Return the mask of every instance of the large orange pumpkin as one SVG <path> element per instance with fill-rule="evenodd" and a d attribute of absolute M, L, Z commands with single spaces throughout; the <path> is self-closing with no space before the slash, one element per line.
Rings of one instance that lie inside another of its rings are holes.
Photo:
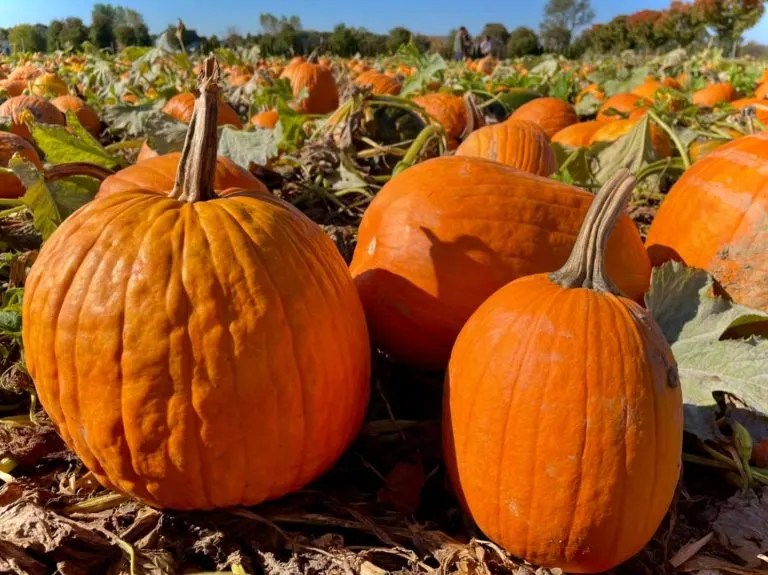
<path fill-rule="evenodd" d="M 541 176 L 549 176 L 557 170 L 558 166 L 556 158 L 546 134 L 540 127 L 532 122 L 510 118 L 509 120 L 481 128 L 471 133 L 455 152 L 457 156 L 471 156 L 485 158 L 518 168 L 524 171 Z"/>
<path fill-rule="evenodd" d="M 369 70 L 364 72 L 355 78 L 354 83 L 360 86 L 366 86 L 370 87 L 373 94 L 384 94 L 395 95 L 399 94 L 402 87 L 400 82 L 396 79 L 373 70 Z"/>
<path fill-rule="evenodd" d="M 623 172 L 596 196 L 567 264 L 556 273 L 532 275 L 513 281 L 496 292 L 473 314 L 460 333 L 450 359 L 444 395 L 444 453 L 449 476 L 462 504 L 485 534 L 512 554 L 535 564 L 572 573 L 606 572 L 640 551 L 652 537 L 672 502 L 680 470 L 683 429 L 682 396 L 674 357 L 659 327 L 637 303 L 624 297 L 604 273 L 605 244 L 608 236 L 632 189 L 634 181 Z"/>
<path fill-rule="evenodd" d="M 726 82 L 722 83 L 714 83 L 693 93 L 692 96 L 692 102 L 698 106 L 705 107 L 711 107 L 724 102 L 730 102 L 737 99 L 738 95 L 733 85 L 729 83 Z"/>
<path fill-rule="evenodd" d="M 469 316 L 490 295 L 511 280 L 527 275 L 555 270 L 565 262 L 593 195 L 580 189 L 480 158 L 447 155 L 417 164 L 390 180 L 379 192 L 363 216 L 351 268 L 365 308 L 373 341 L 384 351 L 398 359 L 430 369 L 444 369 L 456 337 Z M 629 218 L 623 215 L 611 239 L 608 254 L 608 273 L 631 298 L 640 300 L 647 289 L 650 275 L 650 265 L 637 229 Z"/>
<path fill-rule="evenodd" d="M 80 123 L 93 135 L 97 137 L 101 130 L 101 120 L 91 106 L 78 97 L 70 95 L 64 95 L 51 100 L 51 104 L 64 114 L 71 109 L 75 113 Z"/>
<path fill-rule="evenodd" d="M 671 259 L 680 260 L 689 266 L 708 270 L 735 300 L 751 307 L 768 311 L 768 271 L 765 264 L 768 256 L 768 131 L 760 134 L 744 137 L 719 147 L 694 164 L 672 187 L 661 206 L 650 228 L 646 242 L 653 265 L 659 265 Z"/>
<path fill-rule="evenodd" d="M 12 132 L 32 142 L 32 138 L 26 123 L 27 117 L 41 123 L 65 125 L 65 116 L 49 102 L 37 96 L 17 96 L 7 99 L 0 107 L 0 116 L 10 117 L 12 123 L 11 128 Z"/>
<path fill-rule="evenodd" d="M 339 100 L 338 88 L 331 70 L 321 65 L 304 62 L 297 62 L 289 65 L 282 71 L 281 78 L 289 79 L 293 92 L 294 98 L 298 98 L 302 91 L 306 89 L 306 96 L 297 107 L 304 113 L 309 114 L 327 114 L 338 108 Z"/>
<path fill-rule="evenodd" d="M 589 146 L 593 134 L 603 126 L 604 122 L 595 120 L 573 124 L 557 132 L 552 138 L 552 143 L 556 143 L 567 148 L 577 148 Z"/>
<path fill-rule="evenodd" d="M 181 153 L 174 152 L 168 154 L 156 156 L 142 161 L 123 169 L 108 177 L 101 183 L 97 197 L 101 197 L 128 191 L 133 192 L 139 191 L 166 194 L 173 186 L 175 182 Z M 219 156 L 216 162 L 213 185 L 214 193 L 223 194 L 239 189 L 246 189 L 255 192 L 269 192 L 265 185 L 248 171 L 244 169 L 227 158 Z"/>
<path fill-rule="evenodd" d="M 650 101 L 637 95 L 628 93 L 621 93 L 610 97 L 601 105 L 596 118 L 601 121 L 614 121 L 622 119 L 622 117 L 628 116 L 639 108 L 650 106 Z"/>
<path fill-rule="evenodd" d="M 579 121 L 578 117 L 573 107 L 567 102 L 558 98 L 548 97 L 544 98 L 537 98 L 526 103 L 516 109 L 510 117 L 514 119 L 527 120 L 539 125 L 550 139 L 559 131 Z"/>
<path fill-rule="evenodd" d="M 21 156 L 35 165 L 38 169 L 42 169 L 41 161 L 36 150 L 33 145 L 23 138 L 15 134 L 7 132 L 0 131 L 0 167 L 5 168 L 12 157 L 17 153 Z M 20 180 L 14 175 L 0 172 L 0 198 L 17 198 L 25 194 L 25 189 Z"/>
<path fill-rule="evenodd" d="M 101 483 L 161 508 L 200 509 L 256 504 L 300 488 L 330 467 L 355 436 L 362 422 L 369 393 L 370 352 L 363 310 L 342 257 L 322 229 L 290 205 L 270 195 L 242 189 L 217 198 L 211 189 L 216 155 L 217 70 L 211 57 L 201 75 L 200 96 L 190 128 L 195 136 L 186 140 L 177 182 L 165 197 L 154 191 L 118 193 L 94 200 L 69 217 L 45 243 L 27 279 L 23 312 L 25 357 L 41 401 L 62 436 Z"/>
<path fill-rule="evenodd" d="M 614 142 L 631 131 L 635 126 L 639 120 L 628 118 L 609 122 L 606 122 L 593 133 L 590 140 L 590 145 L 599 142 Z M 656 125 L 651 123 L 649 127 L 650 137 L 652 146 L 659 158 L 667 158 L 671 156 L 673 152 L 672 143 L 666 133 Z"/>

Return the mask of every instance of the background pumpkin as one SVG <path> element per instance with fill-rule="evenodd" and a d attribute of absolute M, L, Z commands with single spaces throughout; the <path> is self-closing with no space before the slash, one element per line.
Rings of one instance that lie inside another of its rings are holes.
<path fill-rule="evenodd" d="M 355 78 L 354 83 L 360 86 L 366 86 L 370 87 L 373 94 L 384 94 L 395 95 L 399 94 L 402 87 L 399 81 L 386 75 L 373 70 L 369 70 L 364 72 Z"/>
<path fill-rule="evenodd" d="M 424 109 L 428 115 L 445 129 L 447 139 L 457 148 L 458 140 L 465 131 L 469 120 L 467 106 L 463 98 L 459 96 L 442 92 L 435 92 L 412 98 L 413 102 Z"/>
<path fill-rule="evenodd" d="M 251 118 L 250 121 L 252 125 L 268 129 L 273 129 L 279 120 L 279 114 L 277 110 L 271 109 L 254 114 Z"/>
<path fill-rule="evenodd" d="M 612 142 L 629 133 L 639 120 L 630 118 L 606 122 L 594 132 L 590 139 L 590 145 L 600 142 Z M 649 129 L 651 144 L 658 158 L 667 158 L 671 156 L 673 152 L 672 143 L 666 133 L 654 123 L 650 123 Z"/>
<path fill-rule="evenodd" d="M 51 104 L 65 116 L 67 111 L 72 110 L 76 115 L 81 124 L 95 137 L 98 137 L 101 130 L 101 120 L 91 106 L 78 97 L 70 95 L 64 95 L 50 100 Z"/>
<path fill-rule="evenodd" d="M 537 125 L 532 122 L 510 118 L 509 120 L 481 128 L 471 133 L 459 147 L 456 151 L 457 156 L 471 156 L 484 158 L 502 163 L 536 175 L 549 176 L 558 169 L 557 160 L 545 132 Z"/>
<path fill-rule="evenodd" d="M 25 122 L 25 118 L 29 117 L 40 123 L 65 125 L 65 116 L 49 102 L 37 96 L 17 96 L 8 99 L 4 103 L 0 105 L 0 116 L 10 117 L 12 123 L 11 127 L 11 131 L 31 142 L 33 141 Z"/>
<path fill-rule="evenodd" d="M 683 432 L 681 392 L 674 357 L 660 329 L 638 304 L 620 296 L 601 269 L 605 238 L 632 190 L 632 178 L 620 184 L 615 180 L 597 195 L 567 265 L 556 273 L 531 275 L 507 284 L 484 302 L 463 327 L 451 354 L 444 392 L 443 439 L 446 468 L 461 502 L 485 534 L 514 555 L 535 564 L 572 573 L 595 573 L 609 570 L 639 552 L 654 534 L 672 501 L 679 475 Z"/>
<path fill-rule="evenodd" d="M 555 134 L 566 127 L 579 122 L 578 117 L 573 107 L 568 103 L 558 98 L 545 97 L 535 99 L 522 105 L 514 111 L 510 118 L 514 119 L 530 121 L 540 126 L 547 135 L 548 138 L 552 138 Z"/>
<path fill-rule="evenodd" d="M 698 161 L 675 183 L 665 198 L 649 230 L 646 243 L 652 261 L 655 266 L 672 259 L 682 261 L 688 266 L 701 268 L 710 272 L 735 301 L 752 307 L 768 311 L 768 271 L 764 265 L 768 254 L 768 216 L 765 207 L 768 200 L 768 132 L 744 137 L 721 146 Z"/>
<path fill-rule="evenodd" d="M 42 164 L 36 150 L 33 145 L 26 140 L 12 133 L 0 131 L 0 167 L 6 168 L 13 155 L 17 153 L 27 160 L 33 163 L 37 169 L 42 170 Z M 25 194 L 25 189 L 20 180 L 14 175 L 0 171 L 0 198 L 17 198 Z"/>
<path fill-rule="evenodd" d="M 40 398 L 57 429 L 99 481 L 158 507 L 201 509 L 259 503 L 299 488 L 331 466 L 356 434 L 364 416 L 369 390 L 370 351 L 363 313 L 345 263 L 324 231 L 292 206 L 269 195 L 245 190 L 214 200 L 210 186 L 216 150 L 217 71 L 210 58 L 202 75 L 199 103 L 191 126 L 196 136 L 185 144 L 179 186 L 166 198 L 153 191 L 116 194 L 94 200 L 70 216 L 45 243 L 27 279 L 23 311 L 25 355 Z"/>
<path fill-rule="evenodd" d="M 615 121 L 627 116 L 641 108 L 648 107 L 651 103 L 647 100 L 634 94 L 626 93 L 621 93 L 610 97 L 600 106 L 597 116 L 597 120 L 604 121 Z"/>
<path fill-rule="evenodd" d="M 525 173 L 505 165 L 474 157 L 446 156 L 412 166 L 388 182 L 367 209 L 358 231 L 358 241 L 350 268 L 363 301 L 372 338 L 381 349 L 399 360 L 430 369 L 443 369 L 461 327 L 480 304 L 503 285 L 521 276 L 554 270 L 565 262 L 593 195 L 575 187 Z M 647 289 L 651 269 L 637 229 L 628 217 L 623 215 L 609 243 L 608 272 L 629 296 L 640 300 Z"/>
<path fill-rule="evenodd" d="M 288 66 L 281 74 L 281 78 L 286 78 L 291 82 L 294 98 L 298 98 L 302 90 L 306 89 L 307 95 L 298 106 L 301 111 L 307 114 L 327 114 L 338 108 L 339 100 L 338 88 L 332 72 L 327 68 L 317 64 L 302 62 L 297 62 Z"/>
<path fill-rule="evenodd" d="M 182 122 L 186 123 L 190 122 L 193 114 L 195 102 L 195 95 L 190 92 L 184 92 L 174 96 L 163 106 L 162 111 L 172 117 Z M 221 126 L 229 124 L 233 126 L 237 129 L 242 129 L 242 123 L 236 111 L 228 104 L 222 101 L 219 105 L 218 111 L 217 124 Z"/>
<path fill-rule="evenodd" d="M 31 86 L 31 92 L 35 95 L 42 97 L 49 97 L 62 96 L 67 93 L 67 85 L 60 77 L 52 73 L 45 73 L 36 77 Z"/>
<path fill-rule="evenodd" d="M 692 102 L 698 106 L 707 107 L 711 107 L 724 102 L 729 102 L 737 99 L 738 95 L 733 85 L 727 82 L 721 83 L 714 83 L 693 93 L 692 96 Z"/>
<path fill-rule="evenodd" d="M 593 134 L 605 123 L 597 120 L 592 120 L 573 124 L 557 132 L 552 138 L 552 143 L 556 143 L 567 148 L 573 148 L 588 147 Z"/>

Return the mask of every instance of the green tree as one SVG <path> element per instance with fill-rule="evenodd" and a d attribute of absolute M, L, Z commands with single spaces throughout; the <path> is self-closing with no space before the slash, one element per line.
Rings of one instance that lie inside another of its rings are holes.
<path fill-rule="evenodd" d="M 61 41 L 61 33 L 63 29 L 63 22 L 59 20 L 54 20 L 50 22 L 46 34 L 47 49 L 49 53 L 62 48 Z"/>
<path fill-rule="evenodd" d="M 490 37 L 494 44 L 502 46 L 506 45 L 510 37 L 510 33 L 504 25 L 500 23 L 486 23 L 480 34 L 481 39 L 486 36 Z"/>
<path fill-rule="evenodd" d="M 10 29 L 8 37 L 9 46 L 13 52 L 45 52 L 47 46 L 46 35 L 39 27 L 27 24 L 21 24 Z"/>
<path fill-rule="evenodd" d="M 206 41 L 205 52 L 208 52 L 219 49 L 221 45 L 219 38 L 215 35 L 211 35 Z"/>
<path fill-rule="evenodd" d="M 342 57 L 349 57 L 357 53 L 360 49 L 360 47 L 357 35 L 343 24 L 338 24 L 334 29 L 329 38 L 326 45 L 331 52 Z"/>
<path fill-rule="evenodd" d="M 59 35 L 59 41 L 62 48 L 77 48 L 88 39 L 88 29 L 84 24 L 80 18 L 69 17 L 65 20 Z"/>
<path fill-rule="evenodd" d="M 567 30 L 569 34 L 569 39 L 580 29 L 588 25 L 594 20 L 595 14 L 591 7 L 590 0 L 549 0 L 545 6 L 544 13 L 543 30 L 559 30 L 551 33 L 555 35 L 564 36 L 563 30 Z"/>
<path fill-rule="evenodd" d="M 507 45 L 507 55 L 510 57 L 519 57 L 528 55 L 532 55 L 540 53 L 541 49 L 538 37 L 534 31 L 526 27 L 518 27 L 510 33 Z"/>
<path fill-rule="evenodd" d="M 685 47 L 689 45 L 701 37 L 704 33 L 704 22 L 695 6 L 678 0 L 674 0 L 668 9 L 664 11 L 654 25 L 656 33 L 662 42 Z"/>
<path fill-rule="evenodd" d="M 741 39 L 743 32 L 754 26 L 760 19 L 765 9 L 764 0 L 696 0 L 695 7 L 708 27 L 715 31 L 719 40 L 724 47 L 730 49 L 734 56 Z"/>
<path fill-rule="evenodd" d="M 661 12 L 650 10 L 641 10 L 627 17 L 626 22 L 628 36 L 634 47 L 647 51 L 656 48 L 664 43 L 664 39 L 657 31 L 656 24 L 662 15 Z"/>
<path fill-rule="evenodd" d="M 90 31 L 90 39 L 93 44 L 99 48 L 114 48 L 115 41 L 114 20 L 115 13 L 114 9 L 111 5 L 99 4 L 95 4 L 92 10 L 92 21 Z"/>
<path fill-rule="evenodd" d="M 545 51 L 560 54 L 564 53 L 567 49 L 571 40 L 572 34 L 569 29 L 562 25 L 551 23 L 543 27 L 540 35 L 541 43 Z"/>
<path fill-rule="evenodd" d="M 411 38 L 411 32 L 407 29 L 403 27 L 394 27 L 389 33 L 386 45 L 387 51 L 393 53 L 397 51 L 401 45 L 409 43 Z"/>

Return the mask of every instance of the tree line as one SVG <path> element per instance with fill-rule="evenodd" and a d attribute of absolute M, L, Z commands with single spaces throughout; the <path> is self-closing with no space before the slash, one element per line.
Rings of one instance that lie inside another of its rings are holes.
<path fill-rule="evenodd" d="M 741 42 L 742 34 L 757 23 L 764 11 L 766 0 L 674 0 L 666 10 L 642 10 L 633 14 L 618 16 L 605 24 L 593 24 L 595 16 L 589 0 L 548 0 L 544 10 L 544 17 L 538 33 L 526 26 L 510 30 L 502 23 L 487 23 L 476 38 L 490 37 L 496 56 L 516 57 L 551 52 L 577 58 L 587 51 L 605 53 L 629 49 L 649 51 L 716 42 L 734 55 Z M 232 26 L 223 38 L 201 36 L 194 30 L 170 24 L 162 34 L 172 48 L 180 48 L 179 37 L 188 46 L 208 50 L 224 46 L 231 47 L 259 45 L 265 55 L 288 55 L 306 54 L 318 48 L 343 57 L 359 55 L 368 57 L 394 53 L 402 44 L 413 42 L 422 52 L 437 51 L 451 57 L 455 29 L 445 37 L 427 37 L 398 26 L 386 34 L 376 34 L 364 28 L 352 28 L 339 23 L 331 32 L 304 30 L 299 16 L 279 17 L 265 12 L 259 18 L 260 32 L 243 36 Z M 43 52 L 77 48 L 87 40 L 99 48 L 117 51 L 127 46 L 150 46 L 159 38 L 151 35 L 142 15 L 133 9 L 107 4 L 96 4 L 92 10 L 90 27 L 79 18 L 52 21 L 47 26 L 40 24 L 22 24 L 7 30 L 0 28 L 0 41 L 6 41 L 12 51 Z"/>

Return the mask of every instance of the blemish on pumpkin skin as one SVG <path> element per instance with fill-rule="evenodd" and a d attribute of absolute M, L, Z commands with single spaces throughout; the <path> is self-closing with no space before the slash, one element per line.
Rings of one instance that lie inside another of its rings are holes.
<path fill-rule="evenodd" d="M 374 255 L 376 248 L 376 237 L 374 237 L 369 244 L 368 247 L 367 251 L 370 256 Z"/>
<path fill-rule="evenodd" d="M 509 501 L 508 501 L 507 505 L 510 513 L 516 517 L 519 517 L 520 513 L 519 512 L 519 508 L 517 502 L 513 500 Z"/>

